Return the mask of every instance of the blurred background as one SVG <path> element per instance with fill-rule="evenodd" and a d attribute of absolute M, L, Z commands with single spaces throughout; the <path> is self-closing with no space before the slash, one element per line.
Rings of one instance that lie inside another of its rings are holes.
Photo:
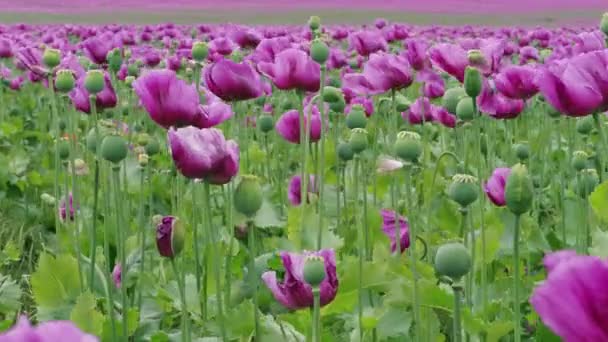
<path fill-rule="evenodd" d="M 583 24 L 597 21 L 599 14 L 608 10 L 608 0 L 313 0 L 303 1 L 269 0 L 131 0 L 114 1 L 103 0 L 0 0 L 0 23 L 51 23 L 55 22 L 92 23 L 157 23 L 161 22 L 192 23 L 234 22 L 253 24 L 292 24 L 305 22 L 310 15 L 320 15 L 326 23 L 352 23 L 371 22 L 373 18 L 382 17 L 392 21 L 399 21 L 417 24 L 434 24 L 457 25 L 465 23 L 491 25 L 545 25 Z"/>

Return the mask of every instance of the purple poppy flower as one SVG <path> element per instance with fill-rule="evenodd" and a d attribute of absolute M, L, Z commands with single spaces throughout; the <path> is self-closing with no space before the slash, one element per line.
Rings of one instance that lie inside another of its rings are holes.
<path fill-rule="evenodd" d="M 122 268 L 120 263 L 117 263 L 113 269 L 112 274 L 112 278 L 116 288 L 120 288 L 121 284 L 122 276 Z"/>
<path fill-rule="evenodd" d="M 446 108 L 439 106 L 432 105 L 432 111 L 433 121 L 441 124 L 446 127 L 451 128 L 455 128 L 457 120 L 455 115 L 451 114 Z"/>
<path fill-rule="evenodd" d="M 10 89 L 16 91 L 20 90 L 24 82 L 24 80 L 22 76 L 19 76 L 11 80 L 9 85 Z"/>
<path fill-rule="evenodd" d="M 301 204 L 302 196 L 301 192 L 302 184 L 302 178 L 299 174 L 291 178 L 289 182 L 288 189 L 288 199 L 292 205 L 297 206 Z M 318 194 L 318 189 L 315 182 L 315 178 L 313 175 L 309 175 L 309 181 L 307 185 L 308 190 L 307 194 Z M 309 200 L 308 195 L 307 197 L 307 203 Z"/>
<path fill-rule="evenodd" d="M 323 306 L 329 303 L 335 298 L 339 284 L 336 271 L 335 255 L 332 249 L 315 252 L 305 252 L 300 254 L 285 252 L 281 252 L 281 257 L 285 271 L 282 281 L 277 278 L 276 272 L 272 271 L 265 272 L 262 276 L 263 281 L 270 290 L 277 301 L 287 308 L 293 310 L 304 308 L 308 308 L 313 306 L 313 298 L 312 287 L 304 281 L 303 270 L 308 257 L 313 256 L 322 257 L 325 265 L 326 277 L 320 285 L 320 304 Z"/>
<path fill-rule="evenodd" d="M 445 83 L 442 77 L 436 73 L 430 70 L 423 70 L 418 73 L 417 77 L 417 81 L 423 82 L 423 87 L 422 91 L 424 96 L 432 99 L 442 97 L 445 92 Z"/>
<path fill-rule="evenodd" d="M 212 40 L 209 44 L 209 51 L 212 53 L 216 53 L 220 55 L 225 56 L 229 55 L 237 48 L 236 44 L 229 39 L 224 37 L 220 37 Z"/>
<path fill-rule="evenodd" d="M 346 107 L 344 113 L 348 115 L 351 111 L 354 105 L 360 105 L 364 110 L 366 117 L 370 117 L 374 112 L 374 110 L 373 99 L 364 97 L 356 97 L 352 99 L 351 99 L 349 103 Z"/>
<path fill-rule="evenodd" d="M 388 45 L 386 41 L 382 35 L 381 31 L 362 30 L 351 34 L 349 37 L 350 47 L 357 51 L 360 56 L 368 56 L 373 53 L 380 51 L 388 51 Z"/>
<path fill-rule="evenodd" d="M 265 62 L 269 63 L 273 63 L 277 54 L 291 47 L 291 41 L 286 37 L 276 37 L 278 38 L 263 39 L 256 48 L 251 55 L 250 59 L 256 63 Z"/>
<path fill-rule="evenodd" d="M 178 218 L 171 216 L 164 216 L 159 221 L 156 228 L 156 243 L 159 254 L 163 257 L 172 258 L 178 255 L 184 247 L 184 237 L 185 233 Z"/>
<path fill-rule="evenodd" d="M 590 32 L 583 32 L 574 37 L 575 43 L 573 49 L 574 54 L 578 55 L 584 53 L 593 51 L 602 50 L 606 48 L 606 38 L 602 32 L 597 30 Z"/>
<path fill-rule="evenodd" d="M 559 251 L 559 255 L 551 254 L 545 256 L 545 264 L 549 264 L 547 279 L 535 289 L 530 299 L 532 305 L 541 318 L 544 324 L 565 341 L 608 341 L 608 262 L 595 256 L 579 256 L 571 251 Z"/>
<path fill-rule="evenodd" d="M 271 79 L 277 88 L 284 90 L 296 89 L 311 92 L 318 92 L 320 85 L 320 68 L 319 64 L 315 62 L 303 51 L 291 48 L 282 51 L 276 55 L 274 63 L 270 63 L 262 62 L 258 64 L 259 69 Z"/>
<path fill-rule="evenodd" d="M 193 179 L 202 179 L 210 183 L 219 185 L 228 183 L 238 172 L 239 166 L 239 148 L 235 141 L 231 140 L 226 141 L 223 134 L 220 130 L 213 128 L 205 128 L 201 129 L 191 126 L 177 129 L 171 128 L 168 132 L 168 137 L 170 145 L 172 157 L 177 168 L 185 177 Z"/>
<path fill-rule="evenodd" d="M 112 35 L 106 35 L 98 37 L 98 36 L 90 38 L 84 41 L 82 45 L 85 53 L 93 63 L 101 65 L 107 63 L 107 56 L 110 51 L 114 48 L 113 43 Z"/>
<path fill-rule="evenodd" d="M 407 49 L 405 54 L 409 62 L 413 69 L 419 71 L 425 69 L 429 64 L 428 60 L 427 53 L 429 46 L 428 42 L 422 39 L 408 39 L 405 44 Z"/>
<path fill-rule="evenodd" d="M 212 64 L 205 69 L 204 76 L 207 88 L 217 96 L 226 101 L 236 101 L 253 99 L 263 95 L 263 85 L 259 75 L 248 63 L 236 63 L 230 60 L 225 59 Z"/>
<path fill-rule="evenodd" d="M 390 239 L 391 243 L 391 252 L 395 252 L 397 249 L 397 238 L 399 242 L 399 252 L 402 253 L 410 246 L 409 225 L 407 220 L 403 216 L 397 215 L 397 213 L 391 210 L 386 209 L 382 209 L 380 212 L 383 221 L 382 226 L 382 230 L 385 235 Z M 399 224 L 399 232 L 397 232 L 396 221 L 397 217 Z"/>
<path fill-rule="evenodd" d="M 248 29 L 244 27 L 243 28 L 239 28 L 232 31 L 229 37 L 235 42 L 242 48 L 256 48 L 258 44 L 259 44 L 261 40 L 261 36 L 257 32 L 252 29 Z"/>
<path fill-rule="evenodd" d="M 530 98 L 539 92 L 536 82 L 536 69 L 532 66 L 526 65 L 524 66 L 509 66 L 505 68 L 499 73 L 498 73 L 494 79 L 495 85 L 498 91 L 508 98 L 525 100 Z"/>
<path fill-rule="evenodd" d="M 199 110 L 200 100 L 195 87 L 177 78 L 175 72 L 168 70 L 155 70 L 147 73 L 136 80 L 133 84 L 133 89 L 138 96 L 143 106 L 155 122 L 164 128 L 194 125 L 199 119 L 200 114 Z"/>
<path fill-rule="evenodd" d="M 0 58 L 11 58 L 13 55 L 12 46 L 11 42 L 7 39 L 0 39 Z"/>
<path fill-rule="evenodd" d="M 28 70 L 28 77 L 31 82 L 39 82 L 42 80 L 44 80 L 48 72 L 43 66 L 42 57 L 42 52 L 35 48 L 27 47 L 29 48 L 23 48 L 18 50 L 16 54 L 17 63 L 17 67 L 23 70 Z"/>
<path fill-rule="evenodd" d="M 487 195 L 490 200 L 497 206 L 501 207 L 506 205 L 505 196 L 505 188 L 507 180 L 511 172 L 511 168 L 496 168 L 490 177 L 487 181 L 484 186 L 484 191 Z"/>
<path fill-rule="evenodd" d="M 348 74 L 344 76 L 344 86 L 353 89 L 355 92 L 365 94 L 376 94 L 383 93 L 391 89 L 396 90 L 410 86 L 413 81 L 409 63 L 404 57 L 394 55 L 385 53 L 377 53 L 371 55 L 364 67 L 362 74 Z"/>
<path fill-rule="evenodd" d="M 374 22 L 374 24 L 377 29 L 381 29 L 385 27 L 388 23 L 386 19 L 382 18 L 377 18 Z"/>
<path fill-rule="evenodd" d="M 497 119 L 512 119 L 517 117 L 524 110 L 525 102 L 520 99 L 511 99 L 503 95 L 495 90 L 493 85 L 488 81 L 484 81 L 483 89 L 480 95 L 477 99 L 477 103 L 481 111 L 485 114 Z"/>
<path fill-rule="evenodd" d="M 524 46 L 526 47 L 522 47 L 519 51 L 520 55 L 519 61 L 521 65 L 525 64 L 529 61 L 539 61 L 540 57 L 539 53 L 537 49 L 531 46 Z"/>
<path fill-rule="evenodd" d="M 286 140 L 294 144 L 300 144 L 301 140 L 300 131 L 300 114 L 298 110 L 289 110 L 281 115 L 281 116 L 276 123 L 275 128 L 280 135 Z M 304 124 L 309 127 L 309 142 L 316 142 L 320 140 L 321 136 L 321 121 L 320 114 L 316 106 L 312 106 L 312 111 L 310 114 L 310 123 L 308 123 L 308 114 L 305 108 Z"/>
<path fill-rule="evenodd" d="M 159 52 L 154 49 L 149 49 L 144 53 L 143 57 L 143 61 L 145 65 L 151 68 L 153 68 L 160 64 L 161 60 L 161 56 Z"/>
<path fill-rule="evenodd" d="M 180 70 L 182 67 L 182 58 L 179 58 L 181 57 L 174 55 L 176 56 L 171 56 L 166 59 L 166 62 L 167 68 L 176 72 Z"/>
<path fill-rule="evenodd" d="M 201 128 L 210 128 L 218 125 L 230 119 L 233 115 L 232 107 L 228 104 L 227 104 L 210 92 L 207 92 L 206 97 L 206 103 L 200 106 L 200 113 L 199 118 L 194 126 Z"/>
<path fill-rule="evenodd" d="M 67 195 L 68 201 L 67 199 L 68 204 L 67 205 L 65 197 L 61 200 L 58 211 L 59 217 L 61 222 L 65 222 L 66 220 L 73 221 L 75 216 L 75 210 L 73 202 L 73 196 L 71 192 Z M 69 204 L 69 219 L 68 217 L 68 206 Z"/>
<path fill-rule="evenodd" d="M 78 329 L 74 323 L 70 321 L 49 321 L 42 323 L 35 327 L 31 326 L 26 316 L 21 316 L 16 324 L 10 329 L 0 335 L 0 341 L 7 342 L 54 342 L 58 341 L 75 342 L 97 342 L 98 340 L 95 336 L 85 333 Z"/>
<path fill-rule="evenodd" d="M 84 84 L 85 82 L 86 74 L 82 74 L 78 79 L 75 87 L 69 94 L 69 96 L 76 109 L 84 113 L 90 114 L 91 110 L 90 103 L 90 94 L 86 89 Z M 96 107 L 98 111 L 108 108 L 112 108 L 116 106 L 118 100 L 116 94 L 112 85 L 110 77 L 108 73 L 104 71 L 105 88 L 96 95 Z"/>
<path fill-rule="evenodd" d="M 345 53 L 341 49 L 335 48 L 331 48 L 329 58 L 327 62 L 327 69 L 329 70 L 340 69 L 348 64 L 347 59 Z"/>
<path fill-rule="evenodd" d="M 469 63 L 467 53 L 463 48 L 458 45 L 452 44 L 442 43 L 436 45 L 430 49 L 429 55 L 433 65 L 454 77 L 463 83 L 465 70 Z"/>

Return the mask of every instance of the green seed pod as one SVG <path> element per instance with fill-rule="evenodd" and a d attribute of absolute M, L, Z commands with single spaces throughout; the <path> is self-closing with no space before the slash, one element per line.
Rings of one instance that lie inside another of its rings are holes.
<path fill-rule="evenodd" d="M 486 62 L 485 58 L 483 54 L 480 50 L 476 49 L 472 49 L 467 52 L 467 57 L 470 64 L 475 65 L 482 65 Z"/>
<path fill-rule="evenodd" d="M 451 113 L 456 115 L 457 106 L 461 99 L 467 96 L 463 88 L 459 87 L 454 87 L 456 88 L 451 88 L 445 91 L 444 95 L 442 99 L 442 103 L 443 107 Z"/>
<path fill-rule="evenodd" d="M 316 39 L 311 43 L 310 50 L 310 54 L 312 59 L 316 62 L 320 64 L 324 64 L 327 60 L 329 56 L 329 47 L 323 41 Z"/>
<path fill-rule="evenodd" d="M 507 180 L 505 188 L 505 200 L 508 208 L 516 215 L 520 215 L 526 213 L 531 209 L 533 201 L 533 190 L 534 192 L 532 181 L 524 164 L 516 164 L 512 169 L 511 173 Z"/>
<path fill-rule="evenodd" d="M 589 157 L 589 156 L 586 152 L 578 150 L 580 151 L 574 151 L 572 161 L 572 165 L 575 170 L 579 171 L 583 170 L 587 168 L 587 164 Z"/>
<path fill-rule="evenodd" d="M 392 107 L 391 100 L 391 99 L 387 97 L 383 97 L 378 101 L 377 112 L 383 114 L 390 114 L 392 110 L 391 105 Z"/>
<path fill-rule="evenodd" d="M 325 102 L 332 103 L 338 101 L 344 101 L 344 97 L 341 89 L 334 87 L 330 86 L 326 86 L 323 90 L 323 101 Z"/>
<path fill-rule="evenodd" d="M 513 148 L 514 151 L 516 156 L 520 161 L 524 161 L 528 159 L 530 154 L 530 149 L 528 144 L 524 142 L 525 143 L 519 143 L 514 145 Z"/>
<path fill-rule="evenodd" d="M 329 82 L 328 80 L 328 85 L 337 88 L 341 88 L 342 84 L 341 79 L 337 77 L 330 77 Z"/>
<path fill-rule="evenodd" d="M 477 179 L 473 176 L 462 174 L 455 174 L 452 179 L 453 181 L 448 190 L 448 194 L 450 198 L 457 203 L 464 209 L 477 200 L 478 196 L 478 192 Z"/>
<path fill-rule="evenodd" d="M 349 129 L 360 128 L 365 128 L 367 123 L 367 119 L 363 107 L 360 105 L 352 105 L 351 112 L 347 115 L 346 120 L 346 125 Z"/>
<path fill-rule="evenodd" d="M 599 183 L 599 177 L 595 169 L 585 169 L 580 172 L 577 184 L 577 192 L 582 199 L 586 198 L 594 191 L 596 187 Z"/>
<path fill-rule="evenodd" d="M 602 31 L 608 38 L 608 12 L 607 12 L 605 13 L 604 13 L 600 22 L 600 31 Z"/>
<path fill-rule="evenodd" d="M 273 117 L 267 114 L 265 114 L 260 116 L 257 120 L 257 125 L 261 132 L 264 133 L 268 133 L 272 131 L 274 127 L 274 122 Z"/>
<path fill-rule="evenodd" d="M 146 145 L 145 148 L 145 152 L 150 156 L 152 156 L 160 152 L 160 145 L 157 139 L 152 137 Z"/>
<path fill-rule="evenodd" d="M 99 146 L 100 145 L 101 137 L 97 137 L 96 133 L 95 128 L 91 128 L 88 133 L 86 137 L 86 143 L 87 149 L 93 153 L 96 153 L 97 146 Z"/>
<path fill-rule="evenodd" d="M 141 133 L 136 136 L 136 141 L 137 145 L 142 146 L 146 146 L 150 140 L 151 139 L 149 135 L 146 133 Z"/>
<path fill-rule="evenodd" d="M 456 109 L 456 114 L 459 119 L 466 122 L 471 121 L 475 118 L 475 109 L 473 105 L 473 99 L 468 96 L 461 99 L 458 103 Z"/>
<path fill-rule="evenodd" d="M 192 47 L 191 54 L 192 52 L 192 57 L 195 61 L 200 62 L 204 61 L 207 57 L 209 53 L 208 45 L 204 42 L 195 42 Z"/>
<path fill-rule="evenodd" d="M 341 100 L 334 102 L 330 103 L 330 105 L 329 106 L 331 111 L 338 113 L 343 113 L 345 109 L 346 105 L 345 101 L 342 98 Z"/>
<path fill-rule="evenodd" d="M 105 136 L 101 144 L 101 156 L 105 159 L 111 162 L 116 164 L 120 162 L 126 158 L 128 151 L 127 143 L 125 139 L 118 135 L 114 135 L 113 134 Z"/>
<path fill-rule="evenodd" d="M 112 72 L 117 73 L 120 69 L 123 62 L 123 61 L 120 50 L 116 48 L 108 52 L 108 53 L 106 58 L 108 62 L 109 68 Z"/>
<path fill-rule="evenodd" d="M 314 31 L 318 30 L 319 29 L 321 25 L 321 21 L 320 17 L 316 16 L 311 16 L 308 21 L 308 25 L 311 30 Z"/>
<path fill-rule="evenodd" d="M 69 158 L 70 152 L 70 147 L 69 142 L 65 139 L 60 139 L 57 144 L 58 151 L 59 157 L 61 160 L 65 160 Z"/>
<path fill-rule="evenodd" d="M 242 214 L 250 218 L 254 216 L 262 206 L 263 198 L 262 189 L 259 181 L 257 177 L 252 175 L 243 175 L 240 182 L 234 192 L 234 204 L 237 211 Z"/>
<path fill-rule="evenodd" d="M 142 153 L 138 155 L 138 164 L 142 167 L 144 167 L 148 165 L 149 161 L 149 157 L 147 154 L 143 153 Z"/>
<path fill-rule="evenodd" d="M 341 160 L 346 162 L 352 160 L 354 156 L 354 153 L 349 143 L 340 143 L 337 148 L 338 155 Z"/>
<path fill-rule="evenodd" d="M 86 73 L 84 85 L 87 91 L 91 94 L 96 94 L 102 91 L 105 87 L 105 80 L 103 72 L 99 70 L 91 70 Z"/>
<path fill-rule="evenodd" d="M 266 102 L 266 97 L 264 96 L 260 96 L 254 100 L 256 105 L 262 107 L 263 107 Z"/>
<path fill-rule="evenodd" d="M 127 67 L 127 72 L 128 76 L 137 77 L 139 74 L 139 67 L 135 64 L 129 64 Z"/>
<path fill-rule="evenodd" d="M 470 253 L 465 246 L 460 243 L 449 243 L 443 245 L 438 248 L 435 258 L 435 268 L 438 274 L 442 276 L 446 276 L 456 281 L 457 281 L 469 272 L 472 266 L 472 261 Z"/>
<path fill-rule="evenodd" d="M 464 84 L 465 91 L 468 96 L 472 98 L 475 98 L 480 95 L 482 87 L 483 79 L 482 81 L 482 76 L 478 69 L 473 67 L 467 66 L 465 71 Z"/>
<path fill-rule="evenodd" d="M 59 65 L 61 61 L 61 54 L 59 50 L 55 49 L 48 48 L 44 51 L 42 59 L 44 65 L 50 69 L 51 69 Z"/>
<path fill-rule="evenodd" d="M 59 92 L 66 93 L 70 92 L 74 88 L 75 84 L 75 79 L 72 70 L 59 70 L 56 77 L 55 82 L 55 87 Z"/>
<path fill-rule="evenodd" d="M 351 135 L 349 141 L 352 151 L 357 154 L 365 150 L 368 146 L 368 134 L 366 130 L 362 128 L 355 128 L 351 130 Z"/>
<path fill-rule="evenodd" d="M 231 60 L 237 63 L 239 63 L 243 61 L 244 56 L 240 50 L 235 50 L 231 53 L 230 58 Z"/>
<path fill-rule="evenodd" d="M 590 134 L 594 127 L 594 120 L 592 116 L 587 116 L 585 117 L 579 118 L 576 122 L 576 128 L 577 132 L 583 135 L 587 135 Z"/>
<path fill-rule="evenodd" d="M 423 147 L 420 140 L 421 139 L 419 134 L 414 132 L 407 131 L 403 131 L 398 134 L 394 147 L 395 154 L 402 159 L 413 163 L 417 162 L 418 159 L 422 153 L 422 149 Z"/>
<path fill-rule="evenodd" d="M 303 270 L 303 275 L 305 282 L 312 286 L 313 288 L 317 287 L 324 281 L 327 276 L 323 257 L 314 255 L 311 255 L 306 258 L 305 264 Z"/>

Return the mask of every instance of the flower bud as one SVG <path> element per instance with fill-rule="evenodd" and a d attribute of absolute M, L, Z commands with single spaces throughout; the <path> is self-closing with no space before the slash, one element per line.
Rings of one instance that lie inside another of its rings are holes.
<path fill-rule="evenodd" d="M 596 187 L 599 183 L 599 177 L 595 169 L 583 169 L 580 173 L 577 184 L 577 192 L 582 199 L 586 198 L 594 191 Z"/>
<path fill-rule="evenodd" d="M 411 103 L 406 97 L 401 94 L 396 94 L 395 97 L 395 107 L 398 112 L 402 112 L 406 111 L 410 108 L 411 104 Z"/>
<path fill-rule="evenodd" d="M 603 14 L 600 24 L 600 29 L 608 38 L 608 12 L 607 12 Z"/>
<path fill-rule="evenodd" d="M 311 30 L 314 31 L 318 30 L 319 29 L 321 25 L 321 21 L 320 17 L 316 16 L 311 16 L 308 21 L 308 25 Z"/>
<path fill-rule="evenodd" d="M 338 156 L 342 161 L 349 161 L 353 159 L 354 155 L 354 153 L 349 143 L 340 143 L 337 148 Z"/>
<path fill-rule="evenodd" d="M 330 110 L 337 113 L 343 113 L 345 109 L 346 105 L 344 99 L 340 99 L 339 101 L 333 102 L 330 103 Z"/>
<path fill-rule="evenodd" d="M 521 161 L 524 161 L 528 159 L 530 154 L 529 147 L 530 146 L 526 143 L 518 143 L 513 146 L 513 149 L 517 158 Z"/>
<path fill-rule="evenodd" d="M 360 105 L 353 105 L 350 112 L 346 118 L 346 125 L 349 129 L 360 128 L 365 128 L 367 123 L 367 119 L 363 107 Z"/>
<path fill-rule="evenodd" d="M 131 76 L 127 76 L 124 81 L 126 86 L 130 88 L 132 88 L 132 85 L 135 80 L 135 77 Z"/>
<path fill-rule="evenodd" d="M 590 134 L 594 127 L 594 121 L 592 116 L 587 116 L 585 117 L 579 118 L 576 122 L 576 128 L 577 132 L 583 135 L 587 135 Z"/>
<path fill-rule="evenodd" d="M 160 152 L 160 145 L 157 139 L 155 138 L 150 138 L 150 139 L 146 145 L 145 146 L 145 152 L 150 156 L 152 156 Z"/>
<path fill-rule="evenodd" d="M 472 49 L 467 52 L 467 56 L 468 60 L 471 65 L 479 66 L 484 65 L 486 61 L 484 56 L 482 52 L 480 50 L 476 49 Z"/>
<path fill-rule="evenodd" d="M 59 65 L 61 61 L 61 54 L 59 50 L 55 49 L 48 48 L 44 51 L 42 59 L 44 65 L 50 69 L 51 69 Z"/>
<path fill-rule="evenodd" d="M 96 94 L 102 91 L 105 87 L 105 81 L 103 72 L 99 70 L 91 70 L 86 73 L 85 79 L 85 87 L 87 91 L 91 94 Z"/>
<path fill-rule="evenodd" d="M 327 276 L 323 257 L 314 255 L 309 255 L 306 259 L 303 270 L 303 275 L 305 282 L 312 286 L 313 288 L 317 287 L 324 281 Z"/>
<path fill-rule="evenodd" d="M 310 55 L 312 59 L 316 62 L 320 64 L 324 64 L 327 60 L 329 56 L 329 48 L 323 41 L 316 39 L 311 43 L 310 50 Z"/>
<path fill-rule="evenodd" d="M 192 52 L 192 57 L 195 61 L 200 62 L 204 61 L 207 57 L 209 53 L 208 45 L 204 42 L 195 42 L 192 47 L 191 54 Z"/>
<path fill-rule="evenodd" d="M 586 168 L 587 168 L 587 162 L 589 158 L 588 154 L 586 152 L 578 150 L 580 151 L 574 151 L 572 161 L 572 165 L 575 170 L 580 171 Z"/>
<path fill-rule="evenodd" d="M 47 193 L 43 193 L 40 197 L 41 201 L 46 204 L 50 206 L 55 205 L 56 203 L 56 199 L 51 195 Z"/>
<path fill-rule="evenodd" d="M 354 58 L 350 58 L 348 62 L 351 69 L 356 70 L 359 68 L 359 62 Z"/>
<path fill-rule="evenodd" d="M 475 202 L 478 197 L 478 192 L 477 179 L 473 176 L 461 174 L 455 174 L 452 179 L 453 181 L 448 190 L 449 197 L 463 208 L 467 207 L 474 202 Z"/>
<path fill-rule="evenodd" d="M 105 136 L 101 144 L 101 156 L 105 159 L 115 164 L 120 162 L 126 158 L 128 150 L 127 143 L 125 139 L 121 136 L 112 134 Z"/>
<path fill-rule="evenodd" d="M 55 82 L 55 87 L 59 92 L 66 93 L 70 92 L 74 88 L 75 84 L 75 79 L 72 70 L 59 70 L 56 77 Z"/>
<path fill-rule="evenodd" d="M 467 96 L 461 99 L 458 103 L 456 109 L 456 114 L 459 119 L 463 121 L 472 121 L 475 117 L 475 109 L 473 105 L 473 99 Z"/>
<path fill-rule="evenodd" d="M 338 77 L 334 77 L 330 76 L 327 84 L 330 86 L 337 88 L 341 88 L 342 86 L 342 82 L 340 78 Z"/>
<path fill-rule="evenodd" d="M 465 71 L 464 84 L 465 91 L 468 96 L 472 98 L 475 98 L 480 95 L 482 87 L 482 76 L 478 69 L 473 67 L 467 66 Z"/>
<path fill-rule="evenodd" d="M 262 133 L 268 133 L 272 131 L 274 127 L 274 121 L 272 116 L 265 114 L 263 115 L 262 115 L 257 119 L 256 123 L 258 127 Z"/>
<path fill-rule="evenodd" d="M 108 62 L 109 68 L 111 71 L 115 73 L 119 71 L 123 62 L 120 50 L 116 48 L 108 52 L 108 53 L 106 58 Z"/>
<path fill-rule="evenodd" d="M 234 201 L 235 209 L 240 213 L 248 217 L 253 217 L 262 206 L 263 198 L 262 189 L 259 181 L 257 177 L 252 175 L 243 175 L 240 182 L 235 190 L 233 199 Z"/>
<path fill-rule="evenodd" d="M 177 256 L 182 250 L 184 246 L 185 234 L 185 230 L 177 217 L 171 216 L 166 216 L 159 219 L 156 230 L 156 236 L 157 248 L 161 256 L 171 258 Z"/>
<path fill-rule="evenodd" d="M 505 201 L 508 208 L 516 215 L 520 215 L 526 213 L 531 209 L 533 201 L 533 185 L 526 167 L 522 164 L 517 164 L 511 168 L 512 170 L 507 180 L 505 188 Z"/>
<path fill-rule="evenodd" d="M 471 255 L 465 246 L 460 243 L 449 243 L 443 245 L 438 248 L 435 258 L 435 268 L 438 274 L 442 276 L 446 276 L 456 281 L 469 272 L 472 266 Z"/>
<path fill-rule="evenodd" d="M 138 162 L 139 166 L 144 167 L 148 165 L 149 161 L 149 157 L 148 155 L 144 153 L 140 153 L 139 155 L 138 153 Z"/>
<path fill-rule="evenodd" d="M 146 146 L 150 140 L 151 139 L 149 135 L 146 133 L 142 133 L 137 135 L 135 140 L 137 145 L 144 146 Z"/>
<path fill-rule="evenodd" d="M 323 90 L 323 101 L 325 102 L 332 103 L 340 100 L 344 101 L 344 97 L 342 92 L 339 88 L 331 86 L 325 86 Z"/>
<path fill-rule="evenodd" d="M 451 113 L 456 115 L 457 106 L 459 102 L 460 102 L 462 98 L 466 97 L 466 94 L 463 88 L 459 87 L 454 87 L 456 88 L 451 88 L 445 91 L 444 95 L 442 99 L 442 103 L 443 107 Z"/>
<path fill-rule="evenodd" d="M 368 144 L 368 134 L 366 130 L 362 128 L 355 128 L 351 130 L 351 135 L 349 141 L 350 147 L 354 153 L 359 153 L 363 151 L 367 148 Z"/>
<path fill-rule="evenodd" d="M 405 160 L 413 163 L 417 162 L 418 159 L 422 153 L 422 145 L 420 140 L 420 136 L 418 133 L 407 131 L 403 131 L 398 134 L 394 147 L 396 155 Z"/>
<path fill-rule="evenodd" d="M 59 157 L 61 160 L 65 160 L 69 158 L 70 152 L 70 147 L 69 142 L 65 139 L 59 139 L 58 143 L 57 141 L 57 146 Z"/>
<path fill-rule="evenodd" d="M 97 131 L 96 133 L 95 128 L 91 128 L 88 133 L 86 137 L 86 145 L 88 150 L 94 153 L 96 153 L 97 146 L 99 146 L 101 138 L 97 136 Z"/>

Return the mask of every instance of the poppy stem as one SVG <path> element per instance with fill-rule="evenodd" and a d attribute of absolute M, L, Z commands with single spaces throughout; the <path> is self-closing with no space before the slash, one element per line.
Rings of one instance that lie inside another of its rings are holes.
<path fill-rule="evenodd" d="M 200 296 L 201 290 L 201 261 L 199 243 L 199 226 L 196 214 L 198 212 L 197 207 L 197 187 L 195 183 L 191 188 L 192 203 L 191 204 L 191 224 L 193 227 L 193 245 L 195 261 L 195 268 L 196 286 L 197 292 Z M 201 308 L 201 314 L 205 313 L 203 302 L 206 301 L 206 298 L 199 298 L 199 304 Z"/>
<path fill-rule="evenodd" d="M 519 245 L 520 215 L 516 215 L 514 224 L 513 247 L 514 275 L 513 273 L 514 285 L 514 342 L 521 342 L 521 323 L 520 300 L 520 272 L 519 268 L 520 264 L 519 259 Z"/>
<path fill-rule="evenodd" d="M 412 186 L 411 171 L 412 165 L 405 165 L 405 188 L 406 192 L 405 197 L 408 219 L 409 217 L 410 241 L 411 241 L 409 250 L 410 252 L 410 259 L 413 278 L 413 292 L 412 294 L 414 306 L 413 307 L 414 321 L 415 341 L 419 340 L 421 336 L 420 329 L 421 325 L 420 316 L 420 307 L 418 291 L 418 274 L 416 262 L 416 241 L 417 237 L 416 230 L 416 223 L 414 219 L 414 214 L 415 210 L 411 202 L 412 197 L 411 186 Z"/>
<path fill-rule="evenodd" d="M 115 204 L 116 226 L 116 232 L 117 230 L 116 238 L 118 242 L 118 249 L 121 268 L 121 280 L 126 280 L 127 276 L 128 268 L 126 264 L 126 250 L 125 246 L 126 240 L 126 229 L 128 229 L 128 224 L 124 224 L 122 220 L 122 212 L 121 208 L 123 204 L 120 185 L 120 168 L 119 164 L 112 165 L 113 188 Z M 126 281 L 121 281 L 120 291 L 121 289 L 122 314 L 123 324 L 122 329 L 124 338 L 128 340 L 128 317 L 127 313 L 128 309 L 127 300 L 127 287 Z"/>
<path fill-rule="evenodd" d="M 181 302 L 182 320 L 181 326 L 182 334 L 182 342 L 188 342 L 190 338 L 190 335 L 188 327 L 189 325 L 188 321 L 189 321 L 184 285 L 182 275 L 177 266 L 175 261 L 175 257 L 170 257 L 170 261 L 178 287 Z"/>
<path fill-rule="evenodd" d="M 320 329 L 321 331 L 320 318 L 320 290 L 318 286 L 315 286 L 312 291 L 313 293 L 313 299 L 314 299 L 313 303 L 312 324 L 312 336 L 313 342 L 321 342 L 321 334 Z"/>
<path fill-rule="evenodd" d="M 140 265 L 139 276 L 138 293 L 137 304 L 138 312 L 141 312 L 142 298 L 143 276 L 145 268 L 144 264 L 145 260 L 146 236 L 146 225 L 144 221 L 145 213 L 145 188 L 144 184 L 146 176 L 146 173 L 149 173 L 149 169 L 148 166 L 141 166 L 140 169 L 140 192 L 138 218 L 139 233 L 140 235 L 139 239 L 140 241 Z"/>
<path fill-rule="evenodd" d="M 318 202 L 319 213 L 317 243 L 317 249 L 321 249 L 324 227 L 324 213 L 325 205 L 323 200 L 324 198 L 324 185 L 325 163 L 325 134 L 327 121 L 325 119 L 325 106 L 323 100 L 323 93 L 325 85 L 325 77 L 326 69 L 325 64 L 322 64 L 320 74 L 320 86 L 318 102 L 318 109 L 320 114 L 321 130 L 320 143 L 319 141 L 320 152 L 317 156 L 319 167 L 315 182 L 318 188 L 319 197 Z"/>
<path fill-rule="evenodd" d="M 461 317 L 461 313 L 462 289 L 460 285 L 454 284 L 452 286 L 454 297 L 454 302 L 453 325 L 453 342 L 461 342 L 462 340 Z"/>
<path fill-rule="evenodd" d="M 247 229 L 248 237 L 248 246 L 250 255 L 249 266 L 249 270 L 248 270 L 250 285 L 252 289 L 252 296 L 254 308 L 254 317 L 255 326 L 254 331 L 255 341 L 259 340 L 260 336 L 260 329 L 258 307 L 258 279 L 255 268 L 256 249 L 255 232 L 255 228 L 252 221 L 248 219 L 247 223 L 248 231 Z"/>
<path fill-rule="evenodd" d="M 602 180 L 603 182 L 605 170 L 605 166 L 601 157 L 602 154 L 608 153 L 608 143 L 606 139 L 605 133 L 603 129 L 603 125 L 599 113 L 594 113 L 593 116 L 595 123 L 597 127 L 601 142 L 603 151 L 603 153 L 596 153 L 598 160 L 598 164 L 600 165 L 600 169 L 598 173 L 601 184 Z"/>
<path fill-rule="evenodd" d="M 354 216 L 354 221 L 358 237 L 359 246 L 358 251 L 358 270 L 359 274 L 358 281 L 358 319 L 359 341 L 363 341 L 363 335 L 364 331 L 363 322 L 363 267 L 364 251 L 365 247 L 361 229 L 360 229 L 358 212 L 359 192 L 359 177 L 358 173 L 359 165 L 359 156 L 355 154 L 354 159 L 353 173 L 354 183 Z"/>

